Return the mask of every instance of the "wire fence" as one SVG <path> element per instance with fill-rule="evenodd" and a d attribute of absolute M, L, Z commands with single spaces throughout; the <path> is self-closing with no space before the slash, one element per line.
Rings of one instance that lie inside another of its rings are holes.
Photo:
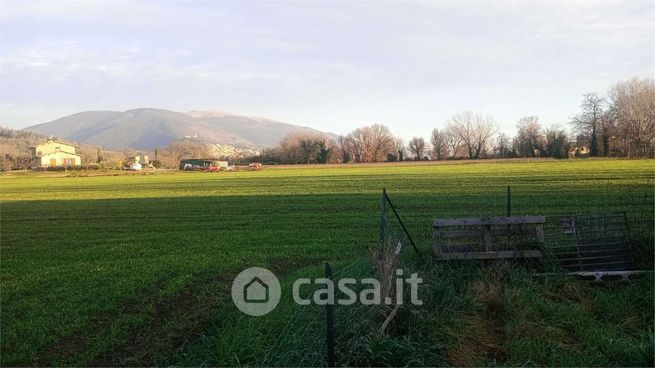
<path fill-rule="evenodd" d="M 563 271 L 582 271 L 597 269 L 639 268 L 638 250 L 631 246 L 642 239 L 652 248 L 654 220 L 653 194 L 644 188 L 627 185 L 589 192 L 555 194 L 556 188 L 536 190 L 523 186 L 508 188 L 499 187 L 499 195 L 486 202 L 466 195 L 457 199 L 447 198 L 427 203 L 419 203 L 413 198 L 400 196 L 393 200 L 384 188 L 380 200 L 380 221 L 378 246 L 369 257 L 334 265 L 333 279 L 335 286 L 342 278 L 356 278 L 373 277 L 379 280 L 383 304 L 368 307 L 334 305 L 334 320 L 336 365 L 357 365 L 363 363 L 359 359 L 369 337 L 376 334 L 385 334 L 403 304 L 383 302 L 386 298 L 395 302 L 397 295 L 395 280 L 399 269 L 405 273 L 418 272 L 434 266 L 432 230 L 432 220 L 440 217 L 473 216 L 523 216 L 536 215 L 545 216 L 541 249 L 546 267 L 553 266 Z M 261 363 L 266 366 L 297 365 L 327 365 L 326 333 L 327 329 L 324 306 L 312 305 L 293 305 L 293 311 Z M 401 214 L 394 204 L 395 200 L 404 208 L 433 206 L 428 212 L 423 208 L 415 213 Z M 426 222 L 430 227 L 430 231 L 420 231 L 417 240 L 409 230 L 425 229 Z M 506 237 L 515 235 L 516 228 L 506 230 L 500 225 L 497 231 L 507 231 Z M 507 249 L 514 250 L 524 246 L 517 240 Z M 445 271 L 452 267 L 449 262 L 442 262 L 440 268 Z M 652 249 L 648 253 L 647 264 L 652 264 Z M 361 292 L 361 284 L 355 292 Z M 308 295 L 315 290 L 306 290 Z M 426 217 L 425 212 L 434 213 Z"/>
<path fill-rule="evenodd" d="M 326 334 L 325 306 L 310 303 L 309 305 L 298 304 L 293 306 L 293 312 L 279 334 L 271 345 L 260 365 L 267 366 L 287 366 L 291 363 L 300 366 L 315 366 L 323 364 L 327 365 Z M 365 310 L 348 306 L 334 305 L 334 329 L 336 333 L 336 352 L 342 352 L 347 351 L 348 347 L 357 336 L 361 336 L 361 331 L 366 330 L 358 322 L 367 323 L 367 315 Z M 370 259 L 358 259 L 348 263 L 341 263 L 335 267 L 332 277 L 335 285 L 343 278 L 355 278 L 372 277 Z M 302 291 L 302 297 L 309 300 L 317 289 L 308 287 Z M 339 362 L 347 361 L 348 357 L 337 353 L 337 358 Z M 336 299 L 342 295 L 335 295 Z"/>
<path fill-rule="evenodd" d="M 366 349 L 366 342 L 370 336 L 382 333 L 388 327 L 398 310 L 396 284 L 397 268 L 409 273 L 418 254 L 418 250 L 410 234 L 386 192 L 384 190 L 381 198 L 380 233 L 379 245 L 371 256 L 335 265 L 331 278 L 336 286 L 344 277 L 359 280 L 366 278 L 372 278 L 379 281 L 380 304 L 364 306 L 360 305 L 333 305 L 333 321 L 326 320 L 326 307 L 312 303 L 308 305 L 294 305 L 290 316 L 279 334 L 270 346 L 261 362 L 265 366 L 279 366 L 288 365 L 292 361 L 294 365 L 313 366 L 322 363 L 328 366 L 332 364 L 330 350 L 326 332 L 332 327 L 335 333 L 334 353 L 337 366 L 356 364 L 356 359 L 363 353 L 357 349 Z M 371 285 L 356 284 L 350 287 L 357 294 Z M 316 288 L 306 288 L 303 297 L 311 297 Z M 343 296 L 340 290 L 336 290 L 335 300 Z"/>

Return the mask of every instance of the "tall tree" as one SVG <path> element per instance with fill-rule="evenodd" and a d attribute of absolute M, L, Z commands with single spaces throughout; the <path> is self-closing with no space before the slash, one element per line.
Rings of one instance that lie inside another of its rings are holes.
<path fill-rule="evenodd" d="M 459 138 L 466 149 L 470 159 L 475 159 L 479 158 L 485 153 L 488 141 L 492 138 L 495 131 L 495 123 L 492 117 L 484 117 L 479 114 L 467 111 L 452 116 L 449 120 L 449 127 Z"/>
<path fill-rule="evenodd" d="M 317 158 L 317 163 L 321 164 L 325 164 L 329 162 L 330 157 L 334 149 L 334 148 L 330 146 L 327 140 L 320 140 L 318 143 L 319 148 Z"/>
<path fill-rule="evenodd" d="M 345 144 L 345 148 L 349 153 L 350 158 L 355 162 L 364 162 L 366 157 L 366 149 L 365 136 L 364 132 L 362 128 L 358 128 L 348 134 L 344 142 Z"/>
<path fill-rule="evenodd" d="M 534 157 L 543 155 L 544 151 L 544 139 L 538 117 L 536 116 L 527 116 L 519 119 L 517 126 L 517 134 L 514 141 L 517 150 L 517 154 L 522 157 Z"/>
<path fill-rule="evenodd" d="M 448 126 L 444 131 L 446 138 L 447 145 L 451 155 L 451 157 L 457 157 L 460 150 L 461 143 L 461 139 L 456 131 L 452 127 Z"/>
<path fill-rule="evenodd" d="M 562 129 L 557 126 L 551 126 L 550 128 L 546 129 L 545 134 L 546 141 L 545 150 L 546 154 L 551 157 L 558 158 L 564 158 L 568 156 L 569 147 L 566 132 Z"/>
<path fill-rule="evenodd" d="M 372 124 L 374 125 L 358 128 L 347 135 L 343 142 L 343 148 L 348 152 L 348 156 L 355 162 L 377 162 L 386 160 L 388 155 L 395 153 L 394 141 L 394 137 L 386 126 L 379 124 Z"/>
<path fill-rule="evenodd" d="M 609 92 L 610 108 L 617 144 L 621 154 L 629 156 L 653 156 L 655 152 L 655 80 L 647 78 L 634 78 L 627 81 L 618 83 L 611 88 Z"/>
<path fill-rule="evenodd" d="M 377 162 L 386 160 L 388 154 L 394 152 L 394 138 L 393 136 L 387 127 L 381 124 L 375 124 L 363 128 L 364 132 L 364 137 L 366 152 L 366 157 L 368 162 Z"/>
<path fill-rule="evenodd" d="M 348 138 L 344 136 L 339 136 L 337 140 L 337 142 L 339 150 L 340 158 L 340 162 L 346 163 L 351 161 L 350 151 Z"/>
<path fill-rule="evenodd" d="M 394 144 L 394 149 L 395 155 L 398 161 L 404 161 L 405 159 L 405 151 L 406 149 L 405 144 L 402 138 L 399 137 L 395 139 Z"/>
<path fill-rule="evenodd" d="M 494 148 L 495 153 L 502 158 L 506 158 L 510 156 L 511 150 L 511 141 L 509 137 L 504 133 L 500 133 L 496 138 Z"/>
<path fill-rule="evenodd" d="M 582 110 L 580 114 L 573 118 L 573 123 L 583 138 L 587 139 L 589 144 L 589 155 L 593 157 L 599 155 L 599 135 L 601 128 L 601 122 L 604 112 L 605 99 L 601 97 L 596 93 L 591 93 L 583 95 L 583 100 L 580 106 Z"/>
<path fill-rule="evenodd" d="M 318 133 L 293 133 L 284 137 L 279 144 L 277 151 L 282 162 L 285 163 L 301 163 L 305 164 L 318 163 L 327 163 L 332 152 L 332 148 L 334 144 L 326 135 Z"/>
<path fill-rule="evenodd" d="M 303 163 L 312 164 L 310 163 L 316 162 L 318 156 L 320 151 L 320 144 L 319 140 L 316 140 L 309 137 L 304 137 L 299 139 L 298 144 L 300 151 Z"/>
<path fill-rule="evenodd" d="M 447 137 L 444 131 L 440 131 L 436 128 L 434 128 L 431 135 L 432 155 L 434 159 L 438 160 L 442 160 L 447 158 L 448 150 L 448 146 Z"/>
<path fill-rule="evenodd" d="M 96 163 L 101 163 L 103 160 L 102 153 L 102 149 L 99 147 L 98 146 L 96 153 Z"/>
<path fill-rule="evenodd" d="M 416 160 L 420 160 L 424 157 L 424 153 L 426 148 L 425 140 L 421 137 L 414 137 L 410 140 L 409 144 L 409 148 L 410 152 L 414 155 Z"/>

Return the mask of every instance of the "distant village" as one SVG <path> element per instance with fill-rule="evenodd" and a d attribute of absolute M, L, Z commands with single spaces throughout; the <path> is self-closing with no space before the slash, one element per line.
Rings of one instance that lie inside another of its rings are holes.
<path fill-rule="evenodd" d="M 185 137 L 166 146 L 149 151 L 140 151 L 128 149 L 119 151 L 106 150 L 94 145 L 74 143 L 54 137 L 45 137 L 29 132 L 4 128 L 0 128 L 0 171 L 17 170 L 34 170 L 55 171 L 71 169 L 109 169 L 139 171 L 160 169 L 199 170 L 217 171 L 224 170 L 231 170 L 236 162 L 246 166 L 253 163 L 253 158 L 261 155 L 261 150 L 250 148 L 241 148 L 220 144 L 205 144 L 192 137 Z"/>

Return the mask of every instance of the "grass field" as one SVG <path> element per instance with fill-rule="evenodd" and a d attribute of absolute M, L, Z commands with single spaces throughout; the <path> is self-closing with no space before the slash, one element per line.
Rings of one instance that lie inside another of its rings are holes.
<path fill-rule="evenodd" d="M 0 176 L 1 224 L 1 365 L 322 365 L 322 328 L 320 310 L 311 309 L 301 312 L 287 299 L 271 314 L 258 318 L 242 316 L 230 301 L 229 290 L 233 276 L 248 266 L 264 266 L 278 273 L 287 289 L 295 275 L 319 274 L 323 260 L 333 262 L 337 270 L 348 267 L 351 272 L 369 272 L 366 260 L 377 243 L 381 188 L 386 187 L 424 256 L 431 252 L 431 220 L 435 218 L 505 214 L 505 186 L 512 185 L 514 214 L 548 214 L 625 210 L 640 236 L 640 265 L 652 270 L 655 160 L 579 160 L 429 165 L 393 165 L 279 168 L 233 173 L 178 173 L 82 177 L 60 174 Z M 653 365 L 653 278 L 651 273 L 627 282 L 612 282 L 596 285 L 563 277 L 537 278 L 523 268 L 506 265 L 455 270 L 425 259 L 418 267 L 424 275 L 427 303 L 420 309 L 404 308 L 386 335 L 376 332 L 377 315 L 359 307 L 338 310 L 339 363 L 354 365 L 469 365 L 473 364 L 550 365 Z"/>

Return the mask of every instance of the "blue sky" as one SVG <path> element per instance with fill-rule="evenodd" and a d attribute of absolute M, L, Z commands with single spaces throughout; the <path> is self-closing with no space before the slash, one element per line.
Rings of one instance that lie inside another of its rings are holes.
<path fill-rule="evenodd" d="M 655 76 L 655 1 L 618 2 L 532 1 L 317 2 L 313 1 L 276 2 L 152 1 L 0 1 L 0 125 L 20 128 L 84 110 L 125 110 L 141 107 L 155 107 L 179 111 L 218 110 L 265 117 L 342 134 L 365 124 L 383 123 L 405 138 L 417 135 L 428 137 L 433 127 L 443 127 L 449 116 L 466 109 L 495 117 L 500 129 L 512 134 L 517 120 L 524 115 L 538 115 L 543 123 L 565 125 L 577 111 L 583 93 L 594 91 L 604 93 L 613 83 L 636 76 Z"/>

